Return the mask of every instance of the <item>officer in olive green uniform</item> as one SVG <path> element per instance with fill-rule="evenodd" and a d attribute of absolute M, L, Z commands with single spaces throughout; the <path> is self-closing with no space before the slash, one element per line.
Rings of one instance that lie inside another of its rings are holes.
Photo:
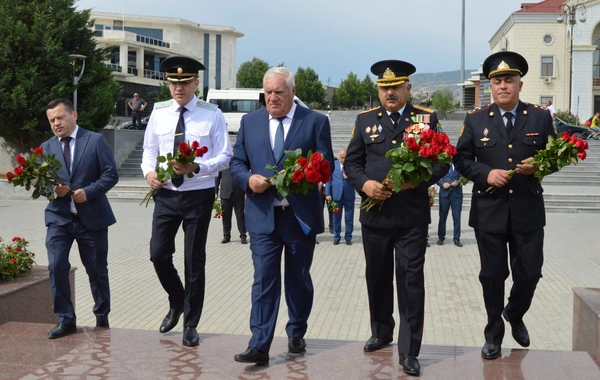
<path fill-rule="evenodd" d="M 522 319 L 530 306 L 536 286 L 542 273 L 545 214 L 542 186 L 534 176 L 537 166 L 523 164 L 527 159 L 533 157 L 539 149 L 544 149 L 549 136 L 556 137 L 550 113 L 546 110 L 518 100 L 522 84 L 521 79 L 527 72 L 529 66 L 523 57 L 513 52 L 499 52 L 488 57 L 483 65 L 483 72 L 490 80 L 494 103 L 482 109 L 471 112 L 466 116 L 457 147 L 458 153 L 453 160 L 456 170 L 473 182 L 473 194 L 470 212 L 469 225 L 474 228 L 481 260 L 479 279 L 482 284 L 488 322 L 484 332 L 486 343 L 482 350 L 482 356 L 488 360 L 501 356 L 501 346 L 505 328 L 502 316 L 511 324 L 513 338 L 524 347 L 529 346 L 529 336 Z M 504 283 L 509 274 L 508 261 L 509 250 L 512 276 L 514 281 L 508 302 L 504 304 Z M 492 194 L 485 191 L 490 185 L 498 187 Z M 514 169 L 518 171 L 511 180 L 508 176 L 508 172 Z"/>
<path fill-rule="evenodd" d="M 421 183 L 415 188 L 408 182 L 399 193 L 387 191 L 381 184 L 391 167 L 393 161 L 385 156 L 386 152 L 401 145 L 407 132 L 418 133 L 419 128 L 428 127 L 437 128 L 439 124 L 436 114 L 431 110 L 417 107 L 407 102 L 411 87 L 408 76 L 416 71 L 415 67 L 407 62 L 391 60 L 378 62 L 371 67 L 372 72 L 380 77 L 377 81 L 381 106 L 364 112 L 358 115 L 346 156 L 345 170 L 348 180 L 361 196 L 363 201 L 368 197 L 385 200 L 382 208 L 374 207 L 368 211 L 361 210 L 360 218 L 366 262 L 366 278 L 369 297 L 372 336 L 365 344 L 364 351 L 375 351 L 392 342 L 395 323 L 393 316 L 394 295 L 393 291 L 394 269 L 395 267 L 400 319 L 400 325 L 398 342 L 401 364 L 407 374 L 419 374 L 420 366 L 417 357 L 420 350 L 423 331 L 424 307 L 424 281 L 423 270 L 428 226 L 431 220 L 428 187 L 444 176 L 449 171 L 449 164 L 434 165 L 434 174 L 428 183 Z"/>

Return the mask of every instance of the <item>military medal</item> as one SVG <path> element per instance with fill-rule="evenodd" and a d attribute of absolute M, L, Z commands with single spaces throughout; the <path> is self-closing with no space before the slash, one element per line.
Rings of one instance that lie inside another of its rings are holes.
<path fill-rule="evenodd" d="M 377 127 L 378 132 L 380 132 L 381 134 L 382 128 L 380 124 L 378 128 Z"/>
<path fill-rule="evenodd" d="M 490 140 L 487 136 L 489 132 L 487 128 L 486 127 L 483 131 L 484 137 L 479 140 L 483 142 L 484 142 L 484 143 Z"/>
<path fill-rule="evenodd" d="M 367 127 L 365 131 L 368 135 L 371 131 L 371 128 L 369 127 Z"/>

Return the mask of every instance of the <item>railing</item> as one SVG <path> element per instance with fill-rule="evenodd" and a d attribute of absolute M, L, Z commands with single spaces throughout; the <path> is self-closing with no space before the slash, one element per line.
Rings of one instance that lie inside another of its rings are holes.
<path fill-rule="evenodd" d="M 593 86 L 596 87 L 600 86 L 600 78 L 593 78 Z"/>
<path fill-rule="evenodd" d="M 112 71 L 121 73 L 122 71 L 122 67 L 119 65 L 111 63 L 105 63 L 106 66 L 112 69 Z"/>
<path fill-rule="evenodd" d="M 164 82 L 166 73 L 164 72 L 157 71 L 151 70 L 146 70 L 145 68 L 144 73 L 144 77 L 147 78 L 159 80 L 163 80 Z"/>
<path fill-rule="evenodd" d="M 128 74 L 133 74 L 131 75 L 137 76 L 138 74 L 138 69 L 134 67 L 129 66 L 127 70 Z"/>

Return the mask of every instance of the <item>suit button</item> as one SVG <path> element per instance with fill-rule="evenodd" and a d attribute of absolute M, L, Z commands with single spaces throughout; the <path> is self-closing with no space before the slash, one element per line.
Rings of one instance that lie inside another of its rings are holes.
<path fill-rule="evenodd" d="M 512 164 L 513 161 L 511 157 L 510 159 L 509 157 L 508 162 L 511 162 Z"/>
<path fill-rule="evenodd" d="M 481 192 L 482 191 L 478 190 L 478 194 L 481 194 Z"/>
<path fill-rule="evenodd" d="M 509 190 L 509 194 L 513 194 L 513 190 L 511 190 L 513 189 Z"/>
<path fill-rule="evenodd" d="M 509 149 L 512 149 L 513 147 L 512 143 L 511 145 L 510 143 L 508 146 Z"/>
<path fill-rule="evenodd" d="M 396 145 L 395 144 L 398 142 L 396 140 L 392 140 L 392 144 Z"/>

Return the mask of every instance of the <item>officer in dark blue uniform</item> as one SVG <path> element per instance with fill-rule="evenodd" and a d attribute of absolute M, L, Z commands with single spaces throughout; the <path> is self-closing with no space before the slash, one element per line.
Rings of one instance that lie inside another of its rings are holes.
<path fill-rule="evenodd" d="M 473 194 L 470 212 L 469 225 L 474 228 L 481 260 L 479 279 L 482 285 L 488 320 L 484 333 L 486 341 L 481 355 L 488 360 L 501 356 L 501 345 L 505 330 L 503 317 L 510 323 L 514 340 L 525 348 L 530 344 L 528 332 L 522 318 L 530 307 L 536 286 L 542 274 L 545 213 L 542 187 L 534 176 L 537 166 L 523 164 L 546 145 L 549 136 L 556 137 L 551 115 L 546 110 L 519 100 L 519 93 L 522 87 L 521 77 L 528 72 L 528 64 L 522 56 L 514 52 L 498 52 L 488 57 L 483 64 L 483 72 L 490 82 L 494 103 L 482 109 L 469 113 L 466 117 L 457 146 L 458 154 L 453 160 L 456 170 L 473 182 Z M 509 253 L 511 270 L 514 283 L 505 306 L 504 282 L 509 274 Z M 490 185 L 497 188 L 493 193 L 485 192 Z M 518 172 L 511 179 L 507 174 L 514 169 Z"/>
<path fill-rule="evenodd" d="M 359 192 L 363 201 L 368 197 L 385 201 L 382 208 L 374 207 L 368 211 L 361 210 L 360 218 L 366 262 L 366 277 L 369 299 L 372 335 L 363 348 L 367 352 L 377 350 L 392 342 L 395 323 L 393 316 L 394 294 L 393 284 L 395 267 L 400 320 L 398 344 L 401 364 L 406 373 L 416 375 L 420 373 L 419 355 L 423 331 L 424 309 L 424 266 L 428 226 L 431 221 L 428 188 L 448 172 L 449 164 L 434 165 L 434 173 L 429 182 L 420 184 L 414 188 L 410 182 L 404 184 L 403 190 L 397 193 L 388 191 L 381 183 L 391 168 L 392 160 L 385 157 L 386 152 L 401 145 L 408 130 L 418 133 L 418 129 L 427 126 L 438 129 L 439 124 L 436 114 L 431 110 L 415 106 L 407 102 L 411 88 L 408 77 L 417 70 L 411 63 L 394 60 L 377 62 L 370 69 L 378 77 L 377 82 L 381 106 L 358 114 L 346 157 L 345 170 L 348 181 Z"/>

